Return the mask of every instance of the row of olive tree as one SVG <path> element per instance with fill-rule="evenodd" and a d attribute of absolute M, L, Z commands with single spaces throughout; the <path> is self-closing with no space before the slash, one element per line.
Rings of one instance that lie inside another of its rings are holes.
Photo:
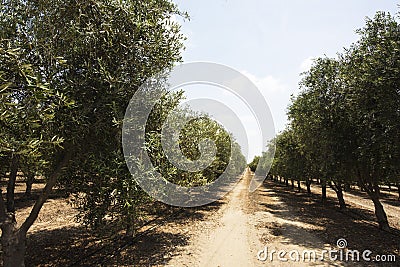
<path fill-rule="evenodd" d="M 181 59 L 184 38 L 179 31 L 179 26 L 170 20 L 171 16 L 183 15 L 170 0 L 141 1 L 117 0 L 70 1 L 50 0 L 26 1 L 5 0 L 0 2 L 0 168 L 1 178 L 7 185 L 5 197 L 0 194 L 0 209 L 1 245 L 4 266 L 24 266 L 26 235 L 60 177 L 64 177 L 64 184 L 75 184 L 75 179 L 86 179 L 99 198 L 91 200 L 97 196 L 83 191 L 90 201 L 103 201 L 105 205 L 118 204 L 120 215 L 133 216 L 127 208 L 131 204 L 137 205 L 144 197 L 131 178 L 125 165 L 120 142 L 121 121 L 130 99 L 145 79 L 162 70 L 168 69 Z M 42 176 L 47 183 L 25 221 L 17 227 L 14 194 L 17 176 L 20 172 Z M 104 198 L 116 191 L 123 199 L 117 203 Z"/>
<path fill-rule="evenodd" d="M 388 183 L 400 184 L 400 25 L 393 16 L 379 11 L 373 19 L 368 19 L 364 28 L 358 31 L 360 39 L 336 58 L 317 58 L 310 70 L 305 73 L 301 83 L 302 92 L 292 100 L 288 113 L 290 121 L 289 127 L 276 138 L 277 148 L 276 156 L 272 170 L 272 174 L 303 181 L 309 186 L 311 179 L 318 178 L 322 185 L 322 194 L 326 199 L 326 185 L 330 186 L 337 194 L 341 208 L 345 208 L 343 193 L 344 187 L 356 182 L 369 196 L 373 202 L 378 223 L 381 229 L 389 229 L 387 217 L 381 202 L 379 193 L 380 185 Z"/>
<path fill-rule="evenodd" d="M 161 174 L 163 178 L 175 184 L 186 187 L 192 187 L 205 185 L 215 181 L 224 171 L 230 177 L 235 178 L 243 172 L 246 163 L 239 146 L 230 134 L 219 124 L 204 114 L 198 114 L 188 109 L 178 108 L 182 97 L 182 92 L 168 93 L 158 101 L 148 119 L 146 127 L 145 150 L 155 170 Z M 114 152 L 106 156 L 102 150 L 98 155 L 91 155 L 83 161 L 74 162 L 65 174 L 60 180 L 64 189 L 72 193 L 79 210 L 79 220 L 97 230 L 105 229 L 108 234 L 112 232 L 117 233 L 124 229 L 129 237 L 134 234 L 142 215 L 146 214 L 154 201 L 139 187 L 133 178 L 126 165 L 124 155 L 121 150 L 121 131 L 113 144 L 117 147 Z M 179 149 L 186 159 L 192 161 L 197 160 L 201 157 L 200 142 L 206 139 L 214 141 L 216 148 L 216 154 L 209 166 L 200 171 L 187 171 L 180 169 L 179 165 L 169 159 L 164 149 L 176 149 L 162 142 L 163 131 L 167 119 L 172 110 L 180 113 L 178 118 L 187 122 L 179 133 Z M 153 173 L 148 174 L 148 169 L 139 166 L 140 170 L 139 175 L 153 178 Z M 139 159 L 138 165 L 142 164 Z"/>

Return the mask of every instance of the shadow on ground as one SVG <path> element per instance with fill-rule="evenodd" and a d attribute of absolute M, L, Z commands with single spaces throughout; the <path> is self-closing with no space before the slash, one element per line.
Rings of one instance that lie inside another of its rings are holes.
<path fill-rule="evenodd" d="M 349 249 L 362 251 L 367 250 L 371 250 L 374 255 L 389 255 L 393 254 L 397 256 L 397 260 L 400 260 L 400 236 L 379 230 L 375 221 L 375 217 L 373 213 L 364 209 L 350 208 L 346 211 L 340 211 L 337 205 L 336 199 L 328 198 L 326 203 L 322 203 L 320 197 L 316 195 L 309 196 L 306 192 L 299 192 L 282 184 L 266 180 L 263 185 L 259 190 L 255 202 L 260 210 L 269 212 L 279 218 L 286 220 L 291 219 L 285 223 L 272 223 L 263 227 L 267 227 L 272 235 L 281 236 L 289 243 L 300 245 L 319 250 L 323 250 L 323 247 L 317 247 L 313 244 L 308 243 L 307 238 L 301 238 L 297 233 L 309 233 L 315 235 L 324 242 L 331 245 L 332 248 L 336 248 L 336 243 L 338 239 L 343 238 L 347 240 Z M 379 264 L 379 266 L 395 266 L 398 262 L 394 263 Z M 311 225 L 316 226 L 311 229 L 302 227 L 301 225 Z M 365 263 L 364 261 L 363 266 L 377 266 L 372 263 Z M 268 240 L 263 240 L 263 242 L 268 242 Z M 297 222 L 295 225 L 291 222 Z"/>
<path fill-rule="evenodd" d="M 140 229 L 136 238 L 127 239 L 122 235 L 107 239 L 101 239 L 96 237 L 95 233 L 84 227 L 74 227 L 37 231 L 28 235 L 26 265 L 29 266 L 144 266 L 165 265 L 179 250 L 179 248 L 187 245 L 191 234 L 187 232 L 180 232 L 184 227 L 187 222 L 198 221 L 204 220 L 209 214 L 219 210 L 225 200 L 221 200 L 202 207 L 181 209 L 169 207 L 160 218 L 156 220 L 146 228 Z M 158 215 L 163 212 L 157 209 Z M 166 228 L 165 225 L 171 225 Z"/>

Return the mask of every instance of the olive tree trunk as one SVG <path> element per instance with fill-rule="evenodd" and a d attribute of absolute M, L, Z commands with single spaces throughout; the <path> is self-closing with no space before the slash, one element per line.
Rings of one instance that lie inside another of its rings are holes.
<path fill-rule="evenodd" d="M 390 229 L 389 223 L 387 217 L 385 210 L 382 205 L 381 201 L 379 199 L 379 193 L 375 191 L 366 190 L 369 196 L 374 204 L 375 210 L 375 215 L 379 225 L 379 228 L 386 231 L 389 231 Z"/>
<path fill-rule="evenodd" d="M 68 163 L 72 155 L 71 150 L 63 154 L 53 173 L 49 177 L 47 182 L 41 194 L 35 203 L 29 215 L 19 228 L 17 228 L 17 223 L 15 217 L 15 212 L 14 195 L 16 175 L 18 168 L 18 158 L 12 161 L 10 176 L 8 180 L 6 199 L 6 201 L 4 201 L 2 190 L 0 188 L 0 227 L 2 231 L 1 238 L 1 242 L 3 254 L 3 267 L 18 267 L 25 266 L 24 260 L 26 249 L 26 236 L 29 229 L 37 218 L 42 207 L 48 198 L 62 170 Z"/>
<path fill-rule="evenodd" d="M 2 230 L 1 241 L 3 256 L 2 254 L 3 260 L 3 265 L 1 266 L 8 267 L 24 267 L 25 263 L 24 258 L 25 260 L 26 244 L 26 233 L 19 231 L 16 227 L 16 223 L 14 214 L 7 214 L 7 219 L 3 223 L 1 227 Z"/>
<path fill-rule="evenodd" d="M 383 206 L 380 201 L 380 193 L 379 184 L 371 177 L 367 177 L 368 180 L 364 180 L 362 176 L 359 173 L 358 177 L 359 183 L 362 188 L 366 191 L 371 200 L 373 201 L 375 209 L 375 213 L 379 226 L 380 229 L 387 231 L 391 230 L 390 229 L 386 213 Z"/>
<path fill-rule="evenodd" d="M 346 186 L 345 184 L 344 186 L 339 182 L 333 182 L 329 184 L 330 186 L 335 192 L 336 193 L 339 204 L 340 209 L 346 209 L 346 204 L 344 199 L 343 190 Z"/>
<path fill-rule="evenodd" d="M 326 180 L 324 179 L 322 180 L 321 181 L 321 188 L 322 194 L 321 199 L 322 203 L 326 203 L 327 197 L 327 189 Z"/>
<path fill-rule="evenodd" d="M 307 178 L 306 181 L 307 192 L 310 196 L 311 194 L 311 180 Z"/>
<path fill-rule="evenodd" d="M 33 173 L 28 173 L 26 177 L 26 182 L 25 182 L 26 184 L 25 197 L 29 198 L 30 196 L 31 198 L 32 186 L 35 180 L 35 174 Z"/>

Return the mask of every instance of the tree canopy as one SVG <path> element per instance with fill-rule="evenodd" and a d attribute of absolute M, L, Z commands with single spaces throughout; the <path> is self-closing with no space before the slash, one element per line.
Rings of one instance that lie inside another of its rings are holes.
<path fill-rule="evenodd" d="M 277 137 L 277 152 L 273 168 L 274 173 L 290 178 L 301 179 L 300 177 L 317 178 L 327 182 L 336 191 L 341 207 L 345 207 L 342 191 L 345 185 L 356 182 L 367 192 L 374 204 L 379 226 L 383 229 L 389 229 L 385 212 L 379 200 L 379 186 L 387 182 L 400 183 L 399 169 L 400 163 L 399 151 L 400 113 L 400 25 L 392 15 L 379 11 L 373 19 L 367 19 L 365 27 L 357 31 L 361 38 L 336 58 L 316 58 L 311 69 L 303 74 L 303 78 L 300 84 L 302 90 L 300 94 L 293 98 L 288 113 L 290 121 L 289 127 Z"/>
<path fill-rule="evenodd" d="M 135 193 L 139 191 L 129 179 L 121 149 L 121 126 L 125 110 L 130 99 L 143 81 L 160 71 L 168 69 L 181 59 L 184 38 L 179 29 L 179 25 L 171 20 L 172 16 L 187 16 L 178 10 L 175 4 L 167 0 L 131 1 L 104 0 L 80 1 L 41 0 L 37 1 L 13 1 L 3 0 L 0 6 L 0 131 L 1 147 L 0 152 L 1 172 L 7 179 L 7 190 L 6 199 L 0 198 L 0 223 L 2 231 L 3 266 L 23 266 L 26 237 L 26 233 L 37 217 L 41 208 L 55 185 L 75 185 L 74 179 L 84 179 L 92 191 L 81 188 L 86 197 L 84 203 L 97 203 L 100 199 L 106 206 L 113 200 L 107 197 L 117 192 L 124 195 L 125 203 L 118 202 L 119 215 L 132 218 L 126 202 L 129 197 L 135 199 Z M 46 185 L 25 222 L 18 229 L 15 219 L 14 194 L 17 173 L 22 171 L 41 175 L 46 181 Z M 92 223 L 98 221 L 102 214 L 91 218 Z M 76 188 L 64 187 L 72 192 L 76 192 Z M 131 221 L 123 220 L 126 226 Z"/>

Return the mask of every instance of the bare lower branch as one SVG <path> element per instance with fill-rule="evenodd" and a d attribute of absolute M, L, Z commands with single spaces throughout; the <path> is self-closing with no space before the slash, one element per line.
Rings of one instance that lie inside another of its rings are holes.
<path fill-rule="evenodd" d="M 25 233 L 27 232 L 37 218 L 42 207 L 48 198 L 60 175 L 62 171 L 68 164 L 70 160 L 72 155 L 72 151 L 65 151 L 59 163 L 54 171 L 50 176 L 40 196 L 35 203 L 29 215 L 25 221 L 21 226 L 19 231 Z"/>
<path fill-rule="evenodd" d="M 10 172 L 10 174 L 7 187 L 6 200 L 6 204 L 7 212 L 15 212 L 15 199 L 14 195 L 16 180 L 19 164 L 19 156 L 17 155 L 13 155 Z"/>

